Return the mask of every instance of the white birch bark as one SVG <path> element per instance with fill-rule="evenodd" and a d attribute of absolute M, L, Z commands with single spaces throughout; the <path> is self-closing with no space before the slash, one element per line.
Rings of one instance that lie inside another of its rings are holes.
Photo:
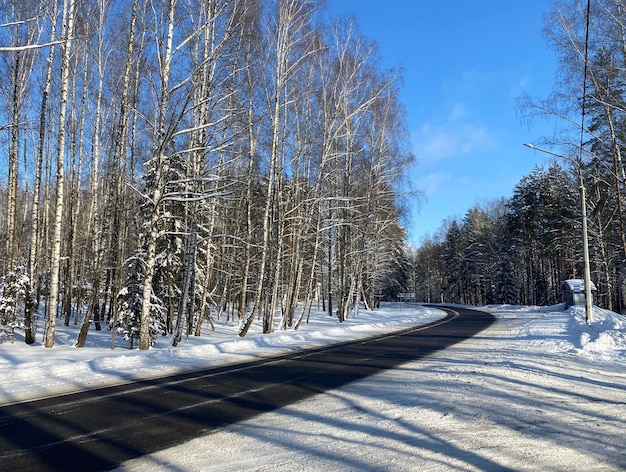
<path fill-rule="evenodd" d="M 91 253 L 93 257 L 92 294 L 75 345 L 77 347 L 84 347 L 92 318 L 96 325 L 96 330 L 100 330 L 100 310 L 99 303 L 103 254 L 102 248 L 101 213 L 101 185 L 100 181 L 101 167 L 100 160 L 101 148 L 101 125 L 103 121 L 103 101 L 105 74 L 107 62 L 105 47 L 104 30 L 106 26 L 106 4 L 104 0 L 100 0 L 98 4 L 98 24 L 96 53 L 98 85 L 96 96 L 94 123 L 92 133 L 92 142 L 90 184 L 90 200 L 87 223 L 87 233 L 90 237 L 91 243 Z M 122 103 L 127 99 L 130 70 L 130 62 L 127 60 L 122 89 Z M 129 42 L 134 42 L 134 23 L 136 16 L 136 10 L 137 0 L 134 0 L 132 9 Z M 126 113 L 125 103 L 122 107 L 122 113 Z M 133 45 L 128 46 L 131 55 Z M 120 122 L 127 119 L 120 116 Z"/>
<path fill-rule="evenodd" d="M 10 136 L 8 158 L 6 225 L 5 256 L 2 261 L 2 268 L 4 273 L 15 270 L 14 266 L 19 259 L 20 240 L 17 234 L 19 225 L 17 216 L 18 208 L 19 155 L 21 150 L 21 130 L 24 125 L 24 108 L 26 101 L 27 86 L 33 70 L 35 51 L 30 48 L 38 42 L 40 34 L 33 19 L 24 21 L 19 3 L 13 0 L 7 6 L 15 17 L 15 24 L 3 25 L 8 31 L 9 40 L 12 44 L 12 49 L 5 54 L 11 58 L 7 60 L 7 72 L 10 91 L 8 95 L 10 100 L 6 107 L 11 109 Z"/>
<path fill-rule="evenodd" d="M 61 242 L 64 212 L 64 162 L 65 158 L 66 114 L 69 87 L 70 59 L 74 30 L 74 16 L 75 0 L 64 0 L 64 23 L 62 36 L 64 40 L 61 70 L 60 95 L 59 124 L 57 150 L 56 193 L 55 216 L 54 223 L 50 267 L 50 292 L 47 307 L 47 323 L 45 335 L 45 347 L 50 348 L 54 346 L 58 304 L 60 264 L 61 260 Z"/>
<path fill-rule="evenodd" d="M 41 243 L 39 236 L 41 186 L 43 162 L 48 108 L 48 100 L 50 93 L 52 79 L 53 65 L 56 47 L 52 45 L 48 53 L 44 84 L 42 92 L 41 108 L 39 114 L 39 121 L 38 138 L 36 152 L 35 177 L 33 191 L 31 218 L 31 229 L 29 255 L 29 276 L 33 281 L 37 274 L 37 270 L 38 250 Z M 54 22 L 57 15 L 57 2 L 53 2 L 54 6 L 51 15 L 51 41 L 54 42 L 56 37 L 56 29 L 54 26 Z"/>
<path fill-rule="evenodd" d="M 267 94 L 270 98 L 270 137 L 271 143 L 269 156 L 267 192 L 263 218 L 263 235 L 261 257 L 257 285 L 256 296 L 252 311 L 246 314 L 246 318 L 242 324 L 239 333 L 242 337 L 246 335 L 253 321 L 255 312 L 262 309 L 265 299 L 269 297 L 263 317 L 273 318 L 272 311 L 277 304 L 273 287 L 268 287 L 268 271 L 271 267 L 270 254 L 270 244 L 276 235 L 272 235 L 272 216 L 279 202 L 277 193 L 280 188 L 284 167 L 283 155 L 281 147 L 281 135 L 284 131 L 284 115 L 287 111 L 286 88 L 289 81 L 313 49 L 305 47 L 310 38 L 306 29 L 311 19 L 311 11 L 313 4 L 307 0 L 279 0 L 277 4 L 277 21 L 274 42 L 274 68 L 272 78 L 272 91 Z M 292 53 L 298 46 L 302 47 L 303 54 L 296 58 L 292 57 Z M 264 326 L 270 327 L 271 319 L 264 319 Z M 280 262 L 276 259 L 276 265 Z"/>
<path fill-rule="evenodd" d="M 164 51 L 160 60 L 160 99 L 157 128 L 157 142 L 155 148 L 157 154 L 155 158 L 154 187 L 150 199 L 151 211 L 148 229 L 145 268 L 145 276 L 142 297 L 141 323 L 139 341 L 139 350 L 148 350 L 151 344 L 150 333 L 150 316 L 153 291 L 153 278 L 156 261 L 156 247 L 158 235 L 159 206 L 163 197 L 164 175 L 166 171 L 166 146 L 167 142 L 166 117 L 168 107 L 170 70 L 172 58 L 175 12 L 176 0 L 171 0 L 168 5 L 167 18 L 167 32 Z"/>

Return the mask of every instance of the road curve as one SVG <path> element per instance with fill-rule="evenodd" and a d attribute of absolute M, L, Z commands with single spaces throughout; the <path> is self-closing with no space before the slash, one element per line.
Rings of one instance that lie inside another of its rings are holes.
<path fill-rule="evenodd" d="M 472 309 L 439 307 L 448 313 L 444 319 L 429 324 L 367 339 L 307 350 L 266 360 L 209 369 L 175 376 L 0 407 L 0 469 L 37 471 L 110 470 L 124 461 L 176 445 L 231 423 L 282 407 L 294 402 L 436 352 L 477 334 L 496 320 L 490 313 Z"/>

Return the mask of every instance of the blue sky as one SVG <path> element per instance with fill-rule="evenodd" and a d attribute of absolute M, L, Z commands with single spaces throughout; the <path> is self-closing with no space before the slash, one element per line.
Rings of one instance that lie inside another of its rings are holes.
<path fill-rule="evenodd" d="M 523 93 L 544 99 L 552 91 L 557 62 L 542 34 L 544 15 L 550 11 L 551 2 L 545 0 L 505 1 L 499 0 L 447 1 L 397 0 L 326 0 L 332 14 L 351 14 L 356 17 L 364 34 L 378 43 L 385 66 L 404 69 L 403 103 L 406 107 L 413 148 L 418 161 L 408 177 L 415 189 L 422 191 L 427 197 L 420 202 L 413 201 L 410 218 L 407 224 L 410 241 L 418 246 L 426 234 L 433 235 L 447 218 L 464 216 L 467 210 L 478 203 L 511 196 L 516 184 L 537 165 L 545 164 L 545 157 L 522 146 L 526 142 L 538 142 L 541 137 L 552 135 L 554 123 L 538 120 L 529 124 L 520 118 L 516 103 Z"/>

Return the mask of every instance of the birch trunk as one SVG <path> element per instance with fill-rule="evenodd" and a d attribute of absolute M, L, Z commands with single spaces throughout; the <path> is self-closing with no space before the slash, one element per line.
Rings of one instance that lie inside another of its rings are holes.
<path fill-rule="evenodd" d="M 81 201 L 78 197 L 80 190 L 80 175 L 82 167 L 82 146 L 78 143 L 82 142 L 87 95 L 87 67 L 83 67 L 83 91 L 77 117 L 75 108 L 73 108 L 69 118 L 71 124 L 72 136 L 70 147 L 70 160 L 69 182 L 66 200 L 66 213 L 68 218 L 67 227 L 65 263 L 63 290 L 62 311 L 65 325 L 68 326 L 71 318 L 77 267 L 76 259 L 78 255 L 76 251 L 78 218 L 81 212 Z M 70 88 L 76 92 L 76 75 Z M 72 69 L 78 70 L 78 58 Z M 72 100 L 77 103 L 75 95 Z M 88 63 L 84 57 L 84 64 Z M 75 316 L 75 325 L 78 320 Z"/>
<path fill-rule="evenodd" d="M 278 193 L 284 173 L 284 163 L 283 146 L 284 142 L 281 138 L 285 132 L 286 116 L 288 105 L 287 95 L 289 82 L 302 65 L 304 60 L 311 52 L 307 42 L 310 38 L 309 33 L 310 16 L 314 7 L 313 3 L 307 0 L 279 0 L 277 4 L 275 35 L 274 40 L 274 68 L 268 82 L 272 84 L 268 90 L 270 117 L 270 143 L 267 192 L 263 217 L 263 238 L 256 296 L 252 311 L 248 313 L 240 328 L 239 335 L 245 337 L 253 321 L 255 312 L 262 310 L 262 306 L 267 307 L 263 314 L 265 327 L 269 327 L 272 322 L 273 313 L 270 312 L 277 304 L 276 296 L 278 287 L 268 287 L 276 278 L 276 270 L 280 270 L 280 262 L 277 258 L 273 267 L 270 258 L 271 244 L 279 242 L 274 238 L 281 236 L 273 234 L 273 223 L 272 218 L 280 204 Z M 273 268 L 274 279 L 270 280 L 270 272 Z M 298 47 L 302 48 L 298 55 L 294 54 Z"/>
<path fill-rule="evenodd" d="M 250 274 L 251 256 L 251 251 L 250 247 L 253 241 L 252 198 L 254 170 L 254 161 L 257 149 L 257 134 L 255 130 L 255 119 L 254 92 L 256 85 L 256 80 L 251 59 L 252 51 L 252 44 L 249 44 L 246 53 L 246 74 L 247 96 L 248 104 L 246 117 L 247 143 L 248 145 L 246 181 L 247 185 L 246 192 L 245 211 L 246 219 L 246 239 L 244 245 L 244 265 L 241 284 L 238 315 L 240 321 L 249 319 L 248 316 L 252 317 L 253 308 L 248 315 L 248 282 Z"/>
<path fill-rule="evenodd" d="M 13 114 L 11 128 L 11 139 L 9 147 L 9 158 L 7 204 L 7 219 L 6 238 L 5 257 L 3 271 L 5 274 L 13 268 L 13 261 L 15 257 L 14 248 L 15 242 L 16 222 L 17 196 L 18 169 L 19 137 L 19 118 L 20 100 L 19 85 L 20 57 L 20 52 L 15 52 L 16 56 L 11 77 L 12 85 L 12 108 Z"/>
<path fill-rule="evenodd" d="M 12 0 L 5 5 L 7 15 L 14 15 L 15 23 L 2 25 L 14 50 L 6 53 L 7 77 L 8 87 L 7 94 L 10 101 L 7 105 L 7 115 L 11 115 L 11 122 L 5 127 L 10 128 L 10 139 L 8 145 L 8 160 L 6 226 L 5 254 L 0 267 L 4 274 L 15 269 L 15 265 L 19 263 L 21 239 L 18 234 L 22 225 L 18 221 L 18 193 L 20 142 L 25 119 L 24 106 L 27 102 L 26 95 L 33 68 L 35 53 L 29 48 L 37 43 L 40 34 L 33 21 L 23 17 L 28 14 L 23 11 L 19 2 Z M 24 157 L 26 154 L 26 143 L 24 143 Z"/>
<path fill-rule="evenodd" d="M 36 152 L 35 175 L 33 190 L 31 217 L 31 229 L 29 255 L 29 276 L 36 300 L 39 296 L 39 285 L 37 281 L 38 261 L 38 250 L 40 246 L 40 205 L 42 172 L 48 110 L 48 100 L 50 92 L 52 77 L 52 68 L 56 48 L 53 44 L 49 49 L 39 117 L 38 138 Z M 25 342 L 31 345 L 35 340 L 35 335 L 32 314 L 32 309 L 36 309 L 38 303 L 27 304 L 25 312 Z M 54 43 L 56 36 L 56 29 L 53 25 L 51 29 L 50 43 Z M 51 16 L 53 24 L 57 14 L 57 2 L 55 2 Z"/>
<path fill-rule="evenodd" d="M 139 343 L 139 350 L 148 350 L 151 344 L 150 333 L 150 318 L 153 289 L 153 279 L 156 260 L 156 247 L 158 235 L 159 206 L 163 197 L 166 160 L 165 152 L 168 139 L 165 127 L 168 106 L 170 69 L 171 65 L 176 0 L 170 0 L 167 16 L 167 34 L 165 50 L 161 59 L 161 94 L 159 108 L 157 130 L 158 135 L 155 150 L 157 154 L 155 157 L 154 188 L 150 199 L 151 211 L 148 228 L 145 267 L 145 276 L 142 297 L 141 321 Z"/>
<path fill-rule="evenodd" d="M 81 325 L 75 346 L 84 348 L 92 317 L 95 323 L 96 330 L 101 330 L 100 292 L 102 283 L 103 248 L 101 221 L 100 176 L 101 172 L 100 165 L 100 143 L 103 108 L 103 98 L 106 62 L 104 49 L 105 1 L 101 0 L 98 4 L 99 22 L 97 51 L 98 83 L 93 134 L 92 161 L 90 179 L 90 199 L 87 234 L 91 236 L 91 252 L 93 256 L 92 289 L 91 299 Z M 120 123 L 121 133 L 125 133 L 126 112 L 130 71 L 130 58 L 132 54 L 134 39 L 134 27 L 136 15 L 137 0 L 135 0 L 132 7 L 129 40 L 127 47 L 128 54 L 122 88 L 121 99 Z M 114 159 L 119 158 L 121 144 L 116 139 Z"/>
<path fill-rule="evenodd" d="M 59 277 L 61 257 L 61 241 L 64 211 L 64 171 L 66 126 L 65 122 L 69 87 L 70 59 L 74 30 L 74 14 L 75 0 L 64 0 L 64 23 L 62 36 L 64 40 L 62 48 L 63 52 L 61 69 L 59 126 L 57 152 L 56 193 L 55 216 L 52 241 L 50 268 L 50 293 L 47 308 L 47 323 L 45 335 L 45 347 L 50 348 L 54 347 L 59 288 Z"/>

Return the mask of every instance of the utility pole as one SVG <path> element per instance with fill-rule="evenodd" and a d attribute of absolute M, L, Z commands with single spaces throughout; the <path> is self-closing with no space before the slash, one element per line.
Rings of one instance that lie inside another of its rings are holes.
<path fill-rule="evenodd" d="M 591 287 L 591 283 L 588 241 L 587 221 L 586 202 L 586 191 L 583 180 L 582 171 L 579 167 L 582 216 L 583 259 L 584 263 L 584 284 L 586 305 L 585 305 L 587 325 L 592 323 L 593 319 L 592 298 Z"/>

